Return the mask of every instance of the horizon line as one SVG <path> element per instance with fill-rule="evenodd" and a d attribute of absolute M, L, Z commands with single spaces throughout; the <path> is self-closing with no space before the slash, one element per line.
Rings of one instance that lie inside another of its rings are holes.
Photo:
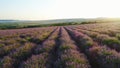
<path fill-rule="evenodd" d="M 7 20 L 20 21 L 38 21 L 51 20 L 56 20 L 69 19 L 120 19 L 120 17 L 97 17 L 93 18 L 63 18 L 51 19 L 32 19 L 34 20 L 30 19 L 0 19 L 1 20 Z"/>

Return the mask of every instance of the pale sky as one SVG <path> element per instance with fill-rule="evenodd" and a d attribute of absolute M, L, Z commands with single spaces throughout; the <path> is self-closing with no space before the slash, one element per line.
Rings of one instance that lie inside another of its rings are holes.
<path fill-rule="evenodd" d="M 0 0 L 0 19 L 10 19 L 27 20 L 39 20 L 56 19 L 73 18 L 88 18 L 105 17 L 120 17 L 120 0 Z"/>

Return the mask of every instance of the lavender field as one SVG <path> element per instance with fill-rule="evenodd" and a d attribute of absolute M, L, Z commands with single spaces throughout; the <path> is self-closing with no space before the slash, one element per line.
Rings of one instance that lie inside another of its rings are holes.
<path fill-rule="evenodd" d="M 44 27 L 17 29 L 4 30 L 0 30 L 0 68 L 120 68 L 120 23 L 97 23 L 93 24 L 84 24 L 80 25 L 64 26 L 58 26 Z"/>

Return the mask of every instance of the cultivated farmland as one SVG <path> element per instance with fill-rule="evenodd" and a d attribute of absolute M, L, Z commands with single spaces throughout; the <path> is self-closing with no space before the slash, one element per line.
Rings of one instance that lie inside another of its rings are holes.
<path fill-rule="evenodd" d="M 120 23 L 96 23 L 92 24 L 84 24 L 80 25 L 64 26 L 57 26 L 34 28 L 15 29 L 5 30 L 0 30 L 0 68 L 120 68 Z"/>

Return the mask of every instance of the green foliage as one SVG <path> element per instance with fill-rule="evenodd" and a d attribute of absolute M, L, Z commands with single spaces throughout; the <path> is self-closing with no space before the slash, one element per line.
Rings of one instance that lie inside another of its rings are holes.
<path fill-rule="evenodd" d="M 10 55 L 14 58 L 18 59 L 22 60 L 20 59 L 26 59 L 29 55 L 30 57 L 30 55 L 32 51 L 35 46 L 33 43 L 26 43 L 23 47 L 18 49 L 13 53 Z"/>
<path fill-rule="evenodd" d="M 93 46 L 93 42 L 91 38 L 87 37 L 83 37 L 82 41 L 79 43 L 83 43 L 80 45 L 84 45 L 81 47 L 85 48 L 89 48 Z"/>
<path fill-rule="evenodd" d="M 46 24 L 42 24 L 38 23 L 40 24 L 36 23 L 32 23 L 34 24 L 28 23 L 0 23 L 0 29 L 15 29 L 28 28 L 41 27 L 55 26 L 59 26 L 70 25 L 76 25 L 81 23 L 70 22 L 66 22 L 64 23 L 60 23 Z"/>
<path fill-rule="evenodd" d="M 109 45 L 120 44 L 120 41 L 118 39 L 114 38 L 107 38 L 103 40 L 103 43 Z"/>
<path fill-rule="evenodd" d="M 29 41 L 37 44 L 41 42 L 41 40 L 37 38 L 30 38 Z"/>
<path fill-rule="evenodd" d="M 22 44 L 23 44 L 28 41 L 25 39 L 20 39 L 22 40 L 17 40 Z"/>
<path fill-rule="evenodd" d="M 62 45 L 61 47 L 60 45 L 60 50 L 63 51 L 71 48 L 71 47 L 66 45 Z"/>
<path fill-rule="evenodd" d="M 83 23 L 79 22 L 64 22 L 62 23 L 58 23 L 46 24 L 42 24 L 38 23 L 40 24 L 36 23 L 31 23 L 33 24 L 29 23 L 0 23 L 0 29 L 15 29 L 28 28 L 41 27 L 55 26 L 61 26 L 70 25 L 74 25 L 85 24 L 89 24 L 86 22 L 81 22 Z M 90 22 L 89 21 L 89 23 L 90 23 Z"/>
<path fill-rule="evenodd" d="M 13 64 L 14 60 L 8 56 L 6 56 L 0 63 L 0 68 L 13 68 Z"/>
<path fill-rule="evenodd" d="M 0 44 L 0 48 L 4 46 L 4 44 Z"/>
<path fill-rule="evenodd" d="M 116 34 L 116 36 L 120 41 L 120 34 Z"/>

